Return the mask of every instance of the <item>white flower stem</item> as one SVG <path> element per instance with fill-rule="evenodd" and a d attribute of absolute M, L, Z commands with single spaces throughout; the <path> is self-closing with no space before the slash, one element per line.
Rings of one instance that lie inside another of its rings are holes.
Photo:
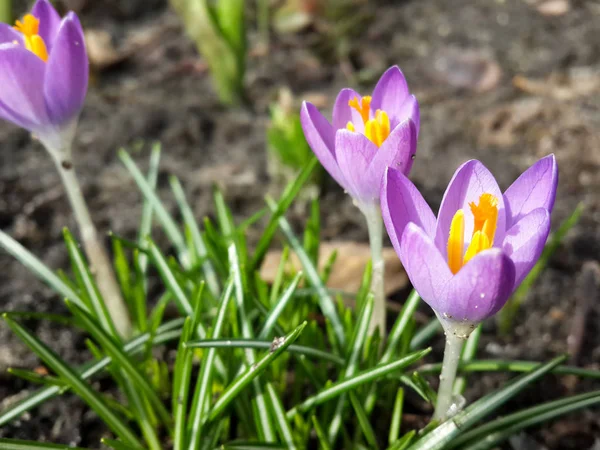
<path fill-rule="evenodd" d="M 100 292 L 117 331 L 123 337 L 129 337 L 131 333 L 131 323 L 128 311 L 124 302 L 109 259 L 104 247 L 98 238 L 98 234 L 92 220 L 72 164 L 69 160 L 61 158 L 62 153 L 50 151 L 60 175 L 76 219 L 85 251 L 90 264 L 90 268 L 96 280 Z"/>
<path fill-rule="evenodd" d="M 368 331 L 369 335 L 373 335 L 376 329 L 379 328 L 381 337 L 385 337 L 386 331 L 386 302 L 384 286 L 384 276 L 385 266 L 382 252 L 383 226 L 382 217 L 379 205 L 375 204 L 361 205 L 359 207 L 365 216 L 367 223 L 370 243 L 372 266 L 371 291 L 374 297 L 374 307 Z"/>
<path fill-rule="evenodd" d="M 445 326 L 445 332 L 446 340 L 438 393 L 437 396 L 437 401 L 434 414 L 432 419 L 442 421 L 447 418 L 447 414 L 453 402 L 453 388 L 461 355 L 462 348 L 465 337 L 457 334 L 454 330 L 449 329 Z"/>

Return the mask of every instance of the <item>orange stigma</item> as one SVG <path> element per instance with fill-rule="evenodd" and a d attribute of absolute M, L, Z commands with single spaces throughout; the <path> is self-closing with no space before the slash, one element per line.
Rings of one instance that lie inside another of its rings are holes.
<path fill-rule="evenodd" d="M 363 121 L 365 124 L 369 120 L 370 114 L 370 110 L 371 96 L 363 96 L 359 104 L 358 98 L 356 97 L 348 102 L 348 105 L 356 110 L 360 114 Z"/>
<path fill-rule="evenodd" d="M 457 211 L 452 220 L 447 247 L 449 269 L 455 274 L 471 259 L 477 254 L 484 250 L 491 248 L 493 244 L 497 224 L 498 212 L 498 200 L 493 194 L 485 193 L 479 197 L 479 205 L 472 201 L 469 205 L 474 217 L 474 227 L 471 241 L 463 257 L 464 243 L 464 212 L 462 209 Z"/>
<path fill-rule="evenodd" d="M 381 146 L 390 133 L 390 121 L 386 112 L 378 109 L 375 113 L 375 118 L 370 119 L 370 110 L 371 96 L 366 96 L 361 99 L 360 104 L 357 97 L 349 101 L 348 105 L 360 113 L 362 119 L 364 124 L 364 132 L 365 136 L 379 147 Z M 346 128 L 350 131 L 355 132 L 355 127 L 352 122 L 348 122 Z"/>
<path fill-rule="evenodd" d="M 48 60 L 48 55 L 45 43 L 41 36 L 38 34 L 39 30 L 39 20 L 31 14 L 24 15 L 23 21 L 17 19 L 14 29 L 22 33 L 24 38 L 25 47 L 45 62 Z"/>

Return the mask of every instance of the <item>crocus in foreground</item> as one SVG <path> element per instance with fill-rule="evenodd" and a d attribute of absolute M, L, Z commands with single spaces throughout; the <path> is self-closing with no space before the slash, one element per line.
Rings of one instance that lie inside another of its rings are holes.
<path fill-rule="evenodd" d="M 117 330 L 124 336 L 129 334 L 131 326 L 127 311 L 105 250 L 99 239 L 77 180 L 71 159 L 71 146 L 88 87 L 88 61 L 82 28 L 77 16 L 71 11 L 62 19 L 48 0 L 38 0 L 30 12 L 12 26 L 0 22 L 0 117 L 30 131 L 41 142 L 51 155 L 60 174 L 76 218 L 87 256 L 95 274 L 97 283 Z"/>
<path fill-rule="evenodd" d="M 33 7 L 31 12 L 16 22 L 15 26 L 0 23 L 0 117 L 32 132 L 50 152 L 60 152 L 67 151 L 71 144 L 78 117 L 86 95 L 88 82 L 88 62 L 81 25 L 76 15 L 70 11 L 62 20 L 48 0 L 38 0 Z"/>
<path fill-rule="evenodd" d="M 379 325 L 385 333 L 385 302 L 383 284 L 382 229 L 379 199 L 381 182 L 387 166 L 392 167 L 407 175 L 411 168 L 415 157 L 419 122 L 419 108 L 416 98 L 410 94 L 406 80 L 398 67 L 394 66 L 386 71 L 375 86 L 372 96 L 362 96 L 351 89 L 343 89 L 337 97 L 333 110 L 333 118 L 331 124 L 310 102 L 304 102 L 301 111 L 301 122 L 308 143 L 323 166 L 353 199 L 365 216 L 368 224 L 373 263 L 372 288 L 375 298 L 375 306 L 372 321 L 371 332 Z"/>
<path fill-rule="evenodd" d="M 451 401 L 451 393 L 462 343 L 478 323 L 498 312 L 539 259 L 550 230 L 550 214 L 554 203 L 558 178 L 558 170 L 554 156 L 550 155 L 540 160 L 526 171 L 502 194 L 494 177 L 482 163 L 472 160 L 465 163 L 456 171 L 444 195 L 437 219 L 415 186 L 399 171 L 390 167 L 382 183 L 381 205 L 385 227 L 413 285 L 422 298 L 433 308 L 445 329 L 447 342 L 435 417 L 444 419 Z"/>

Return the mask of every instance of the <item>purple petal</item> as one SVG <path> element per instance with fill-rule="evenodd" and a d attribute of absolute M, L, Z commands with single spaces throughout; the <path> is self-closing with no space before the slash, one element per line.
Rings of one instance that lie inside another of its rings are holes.
<path fill-rule="evenodd" d="M 52 5 L 48 0 L 38 0 L 33 7 L 30 13 L 39 20 L 39 29 L 38 33 L 45 42 L 48 52 L 51 53 L 60 25 L 61 19 L 59 15 Z"/>
<path fill-rule="evenodd" d="M 410 172 L 416 152 L 417 143 L 416 132 L 414 124 L 410 119 L 398 125 L 383 143 L 373 158 L 366 175 L 371 182 L 381 186 L 381 181 L 386 167 L 392 167 L 401 171 L 407 176 Z"/>
<path fill-rule="evenodd" d="M 405 101 L 400 108 L 397 117 L 390 118 L 392 128 L 396 126 L 396 124 L 405 121 L 408 117 L 408 119 L 412 120 L 415 126 L 417 138 L 418 137 L 420 124 L 420 113 L 418 101 L 414 95 L 410 95 Z"/>
<path fill-rule="evenodd" d="M 409 94 L 408 86 L 405 78 L 401 71 L 397 66 L 393 66 L 382 75 L 374 89 L 372 97 L 371 107 L 372 111 L 380 109 L 386 112 L 391 117 L 400 117 L 399 113 L 401 108 Z"/>
<path fill-rule="evenodd" d="M 49 115 L 53 124 L 61 125 L 70 121 L 77 117 L 84 103 L 88 84 L 88 61 L 82 29 L 77 16 L 71 12 L 65 18 L 61 24 L 53 49 L 49 57 L 44 87 L 44 92 Z"/>
<path fill-rule="evenodd" d="M 334 152 L 335 140 L 335 131 L 327 120 L 318 110 L 315 106 L 308 102 L 303 102 L 300 113 L 301 122 L 305 137 L 309 145 L 323 166 L 328 172 L 342 187 L 346 185 L 344 177 L 340 171 Z"/>
<path fill-rule="evenodd" d="M 379 198 L 381 182 L 381 177 L 376 184 L 366 176 L 368 167 L 377 151 L 377 146 L 362 134 L 342 129 L 336 132 L 335 141 L 335 148 L 336 158 L 340 170 L 343 175 L 345 182 L 343 186 L 353 198 L 370 202 Z"/>
<path fill-rule="evenodd" d="M 356 109 L 349 106 L 349 101 L 357 97 L 360 104 L 362 97 L 352 89 L 346 88 L 341 90 L 336 99 L 333 110 L 333 115 L 332 124 L 334 129 L 345 129 L 349 121 L 352 122 L 355 128 L 355 131 L 362 133 L 364 132 L 364 124 L 361 116 Z"/>
<path fill-rule="evenodd" d="M 48 126 L 48 119 L 43 94 L 45 63 L 33 53 L 27 50 L 22 46 L 14 44 L 1 44 L 0 49 L 0 113 L 1 117 L 31 131 Z"/>
<path fill-rule="evenodd" d="M 515 275 L 515 268 L 510 258 L 499 249 L 493 248 L 480 253 L 467 263 L 452 279 L 448 284 L 444 297 L 444 304 L 437 311 L 445 317 L 457 321 L 465 321 L 473 323 L 478 323 L 499 311 L 506 302 L 512 292 Z"/>
<path fill-rule="evenodd" d="M 0 44 L 13 44 L 17 43 L 23 45 L 23 37 L 21 33 L 16 30 L 11 26 L 5 23 L 0 23 Z"/>
<path fill-rule="evenodd" d="M 468 203 L 472 202 L 479 203 L 480 196 L 484 193 L 490 193 L 498 199 L 498 218 L 494 242 L 494 247 L 499 247 L 504 239 L 506 216 L 503 198 L 495 178 L 481 162 L 474 160 L 470 160 L 458 168 L 448 186 L 443 198 L 438 215 L 438 221 L 435 239 L 436 245 L 445 257 L 447 256 L 447 243 L 451 222 L 455 214 L 459 209 L 463 209 L 465 220 L 465 246 L 469 245 L 474 227 L 474 218 Z"/>
<path fill-rule="evenodd" d="M 446 286 L 452 278 L 452 274 L 445 260 L 429 236 L 419 227 L 413 223 L 408 223 L 402 235 L 400 245 L 400 259 L 412 284 L 423 300 L 429 304 L 434 310 L 442 312 L 445 305 L 444 294 L 446 290 Z"/>
<path fill-rule="evenodd" d="M 506 233 L 502 248 L 507 255 L 513 262 L 515 266 L 515 278 L 513 290 L 520 284 L 533 267 L 539 258 L 541 254 L 550 231 L 550 214 L 545 208 L 538 208 L 528 214 L 510 228 Z"/>
<path fill-rule="evenodd" d="M 385 227 L 396 252 L 400 256 L 400 240 L 406 227 L 411 222 L 416 225 L 432 238 L 435 230 L 436 219 L 433 213 L 419 191 L 409 179 L 400 171 L 393 168 L 388 168 L 383 179 L 381 191 L 381 209 Z"/>
<path fill-rule="evenodd" d="M 552 211 L 555 199 L 558 180 L 558 167 L 553 154 L 541 159 L 523 173 L 506 191 L 504 195 L 505 202 L 507 209 L 507 227 L 511 226 L 532 211 L 538 208 L 543 208 L 549 211 Z"/>

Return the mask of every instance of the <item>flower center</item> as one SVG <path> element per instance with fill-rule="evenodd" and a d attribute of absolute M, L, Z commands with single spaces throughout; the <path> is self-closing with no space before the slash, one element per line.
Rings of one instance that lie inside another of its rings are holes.
<path fill-rule="evenodd" d="M 364 132 L 365 136 L 379 147 L 380 147 L 390 133 L 390 121 L 386 112 L 379 109 L 375 112 L 375 117 L 371 119 L 370 116 L 371 107 L 370 109 L 371 97 L 369 96 L 364 96 L 359 103 L 359 101 L 357 97 L 349 101 L 348 105 L 358 111 L 364 123 Z M 352 122 L 348 122 L 346 128 L 354 133 L 355 127 Z"/>
<path fill-rule="evenodd" d="M 17 20 L 14 28 L 23 34 L 25 46 L 28 50 L 32 52 L 45 62 L 48 60 L 48 52 L 44 41 L 38 33 L 39 31 L 39 20 L 31 14 L 24 15 L 23 21 Z"/>
<path fill-rule="evenodd" d="M 461 208 L 456 212 L 452 220 L 450 230 L 447 247 L 448 259 L 448 265 L 453 274 L 456 274 L 462 267 L 465 264 L 477 254 L 482 251 L 490 248 L 493 244 L 497 224 L 498 212 L 498 200 L 493 194 L 485 193 L 479 197 L 479 205 L 472 201 L 469 205 L 474 217 L 474 227 L 471 241 L 463 257 L 464 243 L 464 213 Z"/>

